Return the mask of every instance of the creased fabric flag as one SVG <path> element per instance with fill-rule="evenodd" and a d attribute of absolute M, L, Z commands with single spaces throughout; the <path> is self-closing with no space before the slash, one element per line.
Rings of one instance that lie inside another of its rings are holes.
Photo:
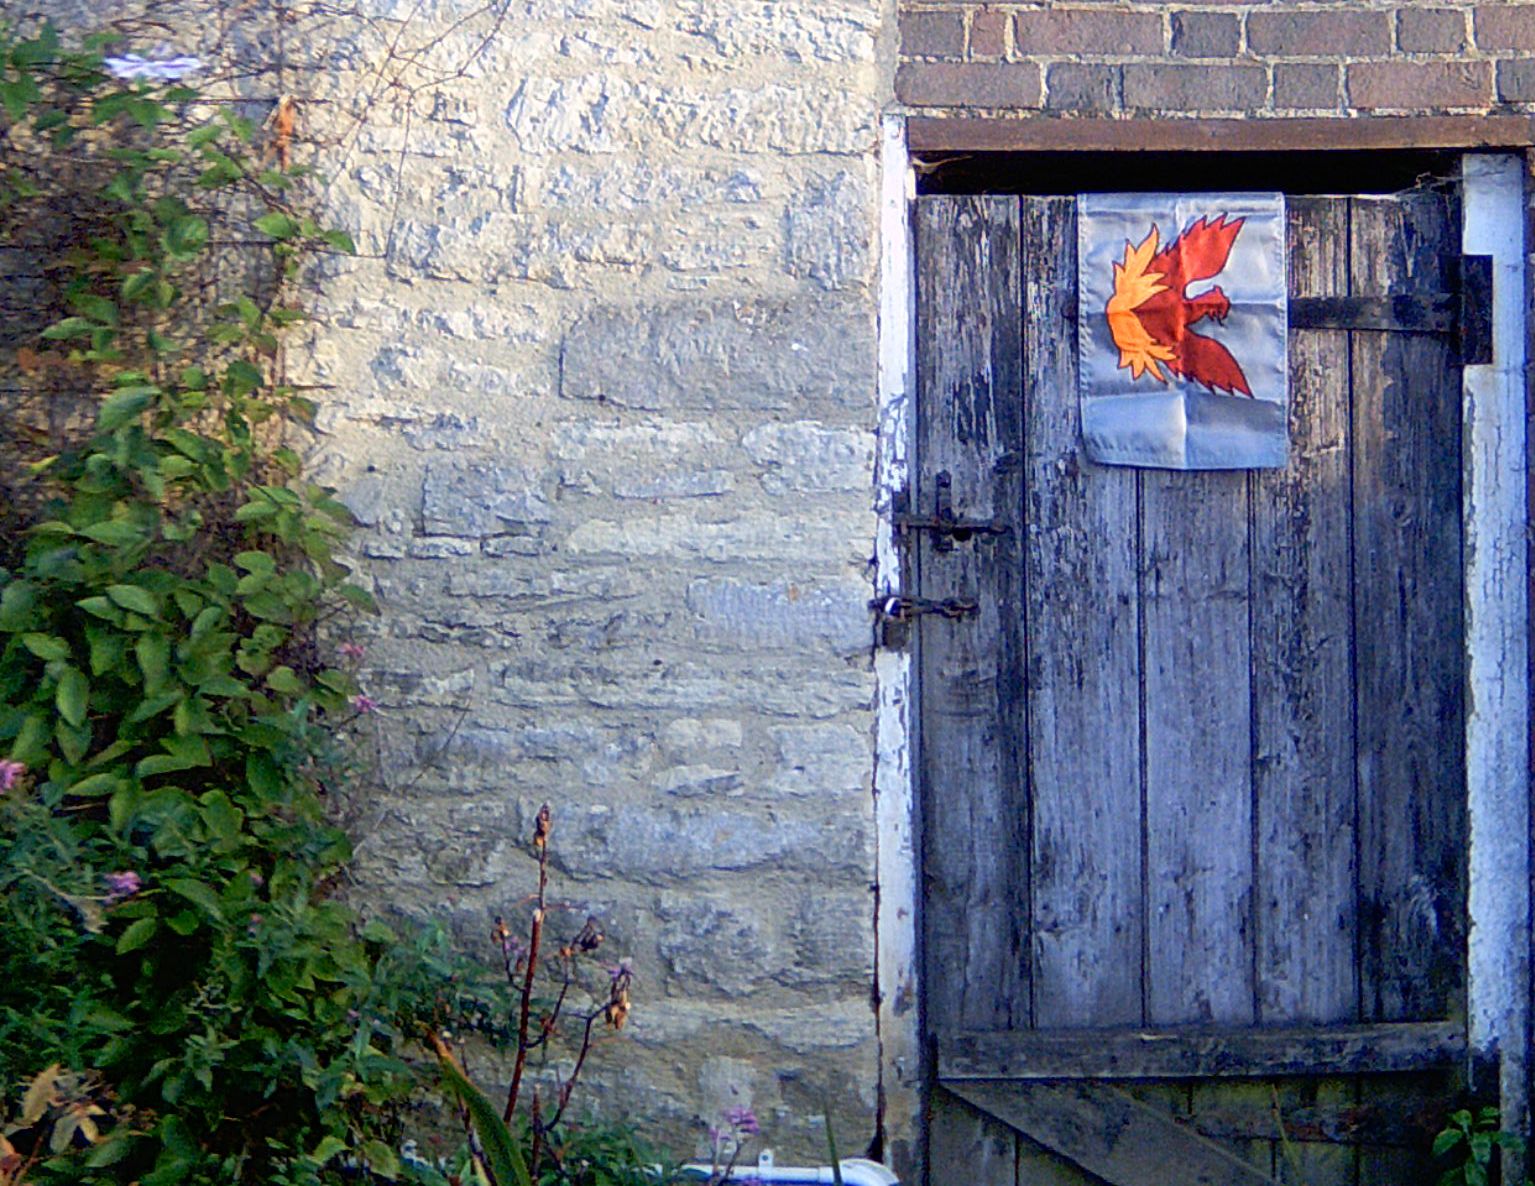
<path fill-rule="evenodd" d="M 1283 467 L 1288 457 L 1287 306 L 1283 194 L 1194 193 L 1190 194 L 1084 194 L 1078 196 L 1079 389 L 1084 442 L 1089 459 L 1104 464 L 1184 469 Z"/>

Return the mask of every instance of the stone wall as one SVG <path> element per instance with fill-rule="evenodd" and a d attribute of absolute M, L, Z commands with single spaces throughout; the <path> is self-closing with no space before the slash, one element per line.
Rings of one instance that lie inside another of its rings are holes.
<path fill-rule="evenodd" d="M 525 914 L 531 813 L 551 801 L 562 896 L 605 920 L 612 954 L 633 957 L 637 1006 L 626 1042 L 605 1049 L 589 1075 L 609 1113 L 643 1119 L 686 1148 L 724 1106 L 751 1104 L 781 1159 L 822 1158 L 821 1099 L 831 1097 L 843 1147 L 856 1153 L 875 1136 L 878 1072 L 873 976 L 872 672 L 868 602 L 874 519 L 876 144 L 887 21 L 877 0 L 512 0 L 503 20 L 450 0 L 376 4 L 367 24 L 323 20 L 292 81 L 327 174 L 333 215 L 357 234 L 362 257 L 331 276 L 307 377 L 331 385 L 314 472 L 340 488 L 366 529 L 360 549 L 384 609 L 369 650 L 388 778 L 361 854 L 362 889 L 415 914 L 446 913 L 476 942 L 494 913 Z M 393 46 L 423 50 L 393 89 L 369 81 Z"/>
<path fill-rule="evenodd" d="M 901 59 L 896 86 L 898 100 L 914 108 L 981 108 L 1069 115 L 1292 115 L 1482 113 L 1535 102 L 1535 6 L 1515 0 L 1434 3 L 1381 0 L 1324 0 L 1303 4 L 1257 0 L 1083 0 L 1024 4 L 953 0 L 903 0 L 900 22 Z"/>
<path fill-rule="evenodd" d="M 357 559 L 383 610 L 360 625 L 380 768 L 361 805 L 357 895 L 392 911 L 443 918 L 487 958 L 493 916 L 523 925 L 534 880 L 528 840 L 539 804 L 553 804 L 556 894 L 566 919 L 602 918 L 610 960 L 628 955 L 636 973 L 631 1027 L 592 1058 L 586 1078 L 607 1114 L 643 1123 L 682 1156 L 696 1152 L 723 1107 L 751 1105 L 781 1162 L 824 1161 L 823 1104 L 829 1100 L 843 1153 L 858 1154 L 876 1137 L 879 1077 L 875 992 L 874 680 L 869 610 L 874 529 L 878 117 L 893 74 L 895 15 L 879 0 L 367 0 L 355 4 L 68 1 L 50 13 L 68 28 L 143 10 L 212 64 L 210 86 L 260 121 L 285 94 L 298 102 L 294 160 L 314 166 L 330 222 L 353 232 L 360 254 L 326 263 L 314 327 L 287 360 L 293 379 L 325 388 L 309 472 L 338 489 L 361 523 Z"/>

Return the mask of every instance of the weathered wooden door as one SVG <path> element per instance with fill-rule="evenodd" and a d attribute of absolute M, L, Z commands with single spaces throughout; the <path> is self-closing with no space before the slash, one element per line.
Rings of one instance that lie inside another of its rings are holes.
<path fill-rule="evenodd" d="M 1448 335 L 1391 328 L 1391 298 L 1444 291 L 1460 234 L 1456 194 L 1431 188 L 1405 195 L 1289 200 L 1291 306 L 1324 314 L 1290 330 L 1292 459 L 1285 470 L 1186 473 L 1099 467 L 1085 461 L 1077 432 L 1075 202 L 1068 197 L 932 196 L 917 202 L 919 398 L 911 550 L 917 592 L 977 607 L 956 617 L 924 616 L 918 645 L 925 1026 L 935 1052 L 928 1165 L 933 1186 L 1102 1180 L 1132 1186 L 1303 1180 L 1310 1186 L 1413 1182 L 1423 1075 L 1456 1063 L 1465 1019 L 1465 839 L 1459 367 Z M 923 529 L 939 501 L 973 530 Z"/>

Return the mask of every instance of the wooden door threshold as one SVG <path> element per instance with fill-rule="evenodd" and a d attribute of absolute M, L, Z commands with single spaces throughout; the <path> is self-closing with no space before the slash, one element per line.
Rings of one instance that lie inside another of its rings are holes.
<path fill-rule="evenodd" d="M 1463 1022 L 1410 1022 L 1273 1028 L 1015 1031 L 991 1033 L 960 1032 L 937 1037 L 937 1079 L 944 1084 L 981 1081 L 1267 1077 L 1414 1072 L 1452 1067 L 1466 1058 L 1467 1046 Z"/>

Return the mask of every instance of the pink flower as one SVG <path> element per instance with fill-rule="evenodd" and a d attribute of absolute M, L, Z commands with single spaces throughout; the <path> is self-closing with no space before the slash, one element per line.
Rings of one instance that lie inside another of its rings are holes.
<path fill-rule="evenodd" d="M 107 889 L 106 902 L 110 904 L 120 901 L 139 892 L 142 887 L 142 880 L 136 872 L 130 870 L 105 874 L 105 879 Z"/>
<path fill-rule="evenodd" d="M 733 1107 L 726 1112 L 724 1117 L 726 1121 L 739 1136 L 754 1136 L 759 1134 L 760 1130 L 759 1122 L 750 1108 L 744 1107 Z"/>
<path fill-rule="evenodd" d="M 340 657 L 350 661 L 359 662 L 366 656 L 366 649 L 363 645 L 352 642 L 346 642 L 337 645 L 337 652 Z"/>
<path fill-rule="evenodd" d="M 350 702 L 355 711 L 360 714 L 366 714 L 374 712 L 378 706 L 377 701 L 365 694 L 359 693 L 351 698 Z"/>
<path fill-rule="evenodd" d="M 19 778 L 27 770 L 26 763 L 6 759 L 0 761 L 0 791 L 7 791 L 11 789 Z"/>

